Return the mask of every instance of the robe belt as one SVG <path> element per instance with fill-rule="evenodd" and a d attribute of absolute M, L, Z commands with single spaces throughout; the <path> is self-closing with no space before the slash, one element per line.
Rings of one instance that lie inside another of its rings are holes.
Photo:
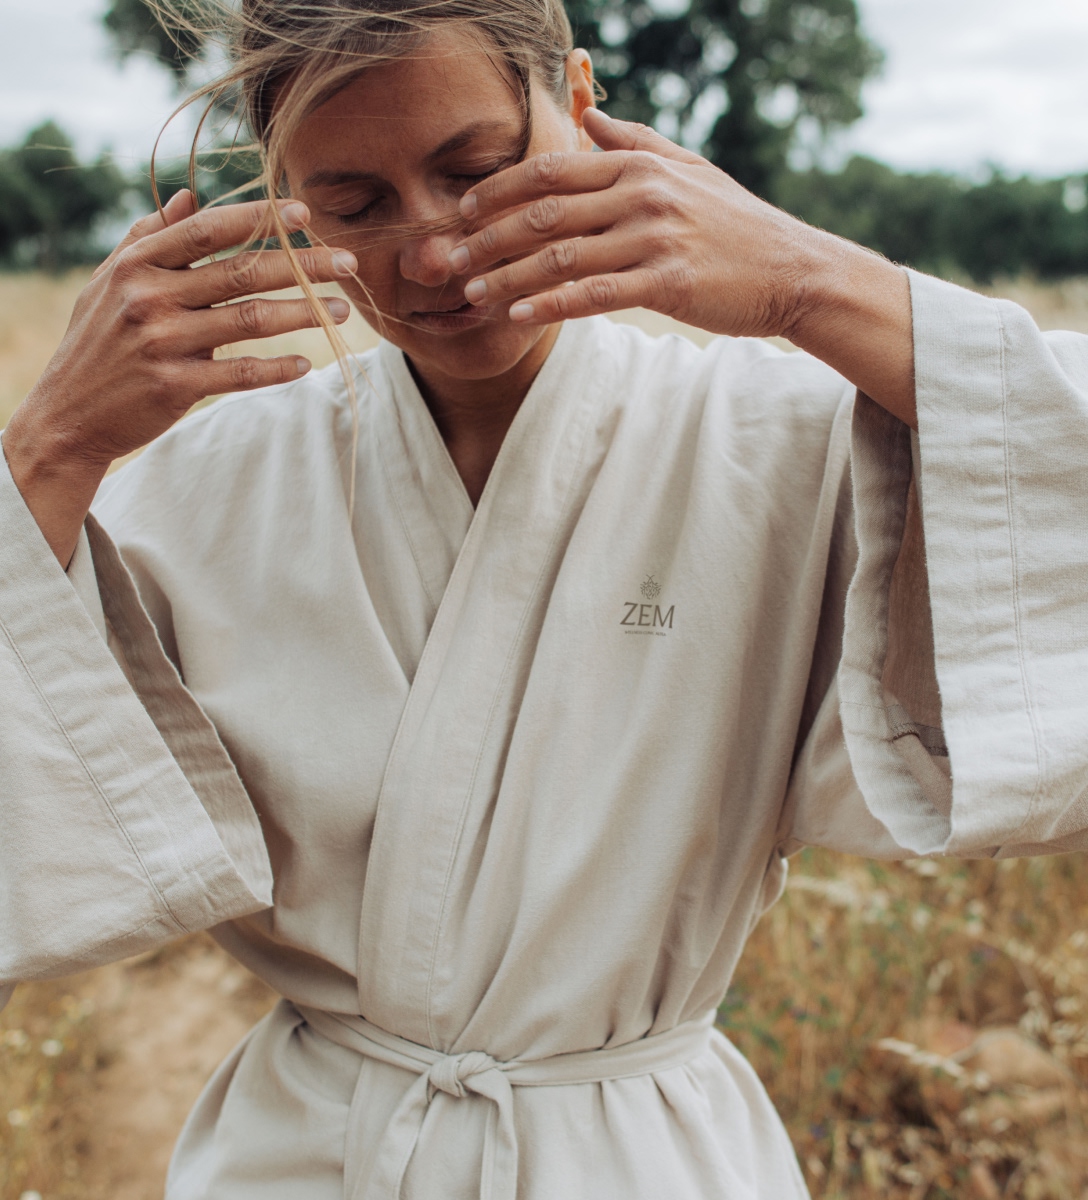
<path fill-rule="evenodd" d="M 480 1200 L 516 1200 L 518 1156 L 512 1087 L 570 1086 L 640 1076 L 683 1065 L 708 1047 L 715 1012 L 629 1043 L 596 1050 L 560 1054 L 540 1059 L 500 1061 L 481 1051 L 446 1054 L 386 1032 L 363 1019 L 297 1005 L 298 1012 L 314 1030 L 338 1044 L 371 1059 L 408 1070 L 417 1075 L 393 1113 L 371 1163 L 363 1163 L 351 1132 L 361 1127 L 365 1102 L 362 1072 L 350 1107 L 345 1165 L 345 1200 L 400 1200 L 402 1185 L 430 1104 L 437 1091 L 459 1099 L 472 1094 L 490 1100 L 481 1173 Z"/>

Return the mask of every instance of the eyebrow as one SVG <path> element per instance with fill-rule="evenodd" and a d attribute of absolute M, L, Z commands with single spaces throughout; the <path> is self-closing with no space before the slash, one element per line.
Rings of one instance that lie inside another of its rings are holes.
<path fill-rule="evenodd" d="M 448 138 L 425 156 L 427 161 L 433 161 L 463 148 L 481 135 L 512 128 L 510 122 L 505 120 L 491 120 L 474 122 Z M 305 189 L 336 186 L 348 183 L 369 182 L 382 178 L 373 172 L 318 170 L 307 177 L 301 185 Z"/>

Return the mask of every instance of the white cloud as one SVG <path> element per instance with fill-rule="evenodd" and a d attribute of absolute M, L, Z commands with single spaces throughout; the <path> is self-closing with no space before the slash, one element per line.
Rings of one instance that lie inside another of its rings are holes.
<path fill-rule="evenodd" d="M 877 0 L 861 0 L 862 17 L 870 36 L 888 52 L 884 76 L 866 87 L 866 117 L 846 135 L 844 146 L 905 168 L 938 168 L 971 173 L 990 161 L 1010 171 L 1049 175 L 1088 171 L 1088 4 L 1083 0 Z"/>
<path fill-rule="evenodd" d="M 113 57 L 99 16 L 106 8 L 105 0 L 36 0 L 6 6 L 3 38 L 0 42 L 0 144 L 12 144 L 35 124 L 52 117 L 73 137 L 84 156 L 111 145 L 121 163 L 132 164 L 147 161 L 156 135 L 177 102 L 169 75 L 148 58 L 132 58 L 121 68 Z M 182 121 L 171 143 L 176 149 L 187 143 L 187 123 Z"/>

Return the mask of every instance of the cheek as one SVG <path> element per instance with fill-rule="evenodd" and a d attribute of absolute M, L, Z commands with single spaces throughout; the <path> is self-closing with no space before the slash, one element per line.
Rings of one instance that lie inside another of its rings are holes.
<path fill-rule="evenodd" d="M 331 247 L 349 249 L 356 257 L 358 264 L 357 276 L 371 297 L 369 302 L 363 289 L 355 279 L 345 280 L 341 285 L 346 294 L 357 303 L 367 305 L 372 301 L 378 309 L 387 311 L 391 308 L 399 275 L 397 250 L 392 243 L 383 247 L 366 246 L 360 243 L 360 239 L 342 237 L 337 241 L 328 241 Z"/>

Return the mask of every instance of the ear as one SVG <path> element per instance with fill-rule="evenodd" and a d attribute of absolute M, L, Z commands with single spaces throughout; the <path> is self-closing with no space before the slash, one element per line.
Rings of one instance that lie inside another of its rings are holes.
<path fill-rule="evenodd" d="M 588 52 L 584 49 L 576 48 L 569 53 L 566 62 L 566 72 L 571 99 L 569 112 L 578 129 L 579 148 L 586 151 L 593 150 L 593 142 L 582 128 L 582 117 L 587 108 L 595 107 L 596 100 L 592 61 Z"/>

